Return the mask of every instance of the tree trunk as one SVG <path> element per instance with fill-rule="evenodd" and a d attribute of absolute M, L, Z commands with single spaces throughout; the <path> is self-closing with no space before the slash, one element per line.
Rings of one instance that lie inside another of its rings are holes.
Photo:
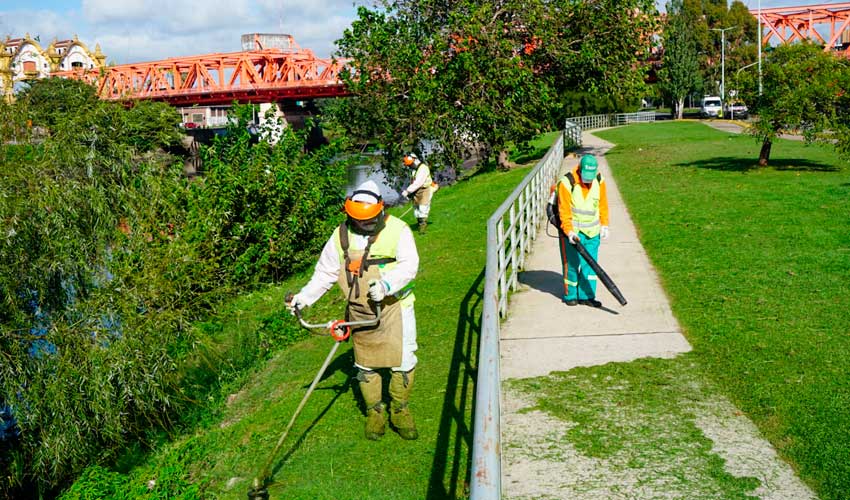
<path fill-rule="evenodd" d="M 683 118 L 684 101 L 684 97 L 682 97 L 677 100 L 677 105 L 676 110 L 675 119 L 680 120 Z"/>
<path fill-rule="evenodd" d="M 762 167 L 767 166 L 771 150 L 772 142 L 769 138 L 765 138 L 763 142 L 759 156 L 758 165 Z"/>
<path fill-rule="evenodd" d="M 500 170 L 509 170 L 516 165 L 509 161 L 508 154 L 508 150 L 501 150 L 498 154 L 497 165 Z"/>

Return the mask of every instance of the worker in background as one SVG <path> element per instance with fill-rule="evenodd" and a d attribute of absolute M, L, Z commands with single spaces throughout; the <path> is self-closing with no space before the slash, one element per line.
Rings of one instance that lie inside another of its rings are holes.
<path fill-rule="evenodd" d="M 576 250 L 574 244 L 579 241 L 592 257 L 597 261 L 600 239 L 607 239 L 609 232 L 609 215 L 605 180 L 598 171 L 598 162 L 594 156 L 589 154 L 581 157 L 579 164 L 562 178 L 557 185 L 558 209 L 560 220 L 559 243 L 564 279 L 564 291 L 563 300 L 569 306 L 580 304 L 598 308 L 603 305 L 596 299 L 597 277 L 593 270 Z"/>
<path fill-rule="evenodd" d="M 382 376 L 389 372 L 390 420 L 402 439 L 417 439 L 418 433 L 408 405 L 414 382 L 417 346 L 414 307 L 413 281 L 418 271 L 419 259 L 413 235 L 408 225 L 398 218 L 386 214 L 378 186 L 374 181 L 365 181 L 347 198 L 344 206 L 347 218 L 334 232 L 326 243 L 310 280 L 291 300 L 289 307 L 302 309 L 314 303 L 337 282 L 347 300 L 346 321 L 372 320 L 376 315 L 375 305 L 381 304 L 381 319 L 377 326 L 352 328 L 355 367 L 358 371 L 357 378 L 366 408 L 365 437 L 373 441 L 382 437 L 386 426 Z"/>
<path fill-rule="evenodd" d="M 429 166 L 423 162 L 413 153 L 409 153 L 403 157 L 403 163 L 407 168 L 415 169 L 413 179 L 410 185 L 401 192 L 402 198 L 406 200 L 411 194 L 413 195 L 414 211 L 414 215 L 417 219 L 420 234 L 425 234 L 427 227 L 427 221 L 430 210 L 431 199 L 434 190 L 432 186 L 433 182 Z"/>

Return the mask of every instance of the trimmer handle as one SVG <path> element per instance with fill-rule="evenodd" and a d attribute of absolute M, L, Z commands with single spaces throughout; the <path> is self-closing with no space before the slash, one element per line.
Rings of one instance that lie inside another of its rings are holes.
<path fill-rule="evenodd" d="M 296 306 L 291 308 L 292 310 L 301 323 L 304 324 L 302 317 L 302 313 L 301 309 Z M 291 291 L 286 294 L 285 298 L 285 302 L 288 306 L 291 304 L 294 297 L 294 295 Z"/>
<path fill-rule="evenodd" d="M 375 318 L 370 320 L 352 321 L 337 320 L 324 323 L 310 323 L 304 320 L 301 309 L 297 307 L 291 307 L 302 326 L 307 329 L 317 329 L 328 330 L 333 338 L 338 341 L 346 340 L 350 334 L 351 326 L 372 326 L 376 325 L 380 322 L 381 314 L 381 305 L 376 303 L 376 314 Z M 291 304 L 294 295 L 289 291 L 285 297 L 286 304 Z"/>

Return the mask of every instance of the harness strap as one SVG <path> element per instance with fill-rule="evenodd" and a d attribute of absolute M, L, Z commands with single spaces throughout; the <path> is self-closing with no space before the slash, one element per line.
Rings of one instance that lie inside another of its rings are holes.
<path fill-rule="evenodd" d="M 348 228 L 345 220 L 339 225 L 340 237 L 340 245 L 343 251 L 344 261 L 344 267 L 349 288 L 349 294 L 348 301 L 351 301 L 351 294 L 354 293 L 354 298 L 359 298 L 360 294 L 360 289 L 358 277 L 363 275 L 369 264 L 368 254 L 371 246 L 378 237 L 378 233 L 369 236 L 367 243 L 362 256 L 356 269 L 352 269 L 352 261 L 348 251 L 349 247 L 348 232 Z M 379 261 L 384 259 L 371 259 L 374 261 Z"/>

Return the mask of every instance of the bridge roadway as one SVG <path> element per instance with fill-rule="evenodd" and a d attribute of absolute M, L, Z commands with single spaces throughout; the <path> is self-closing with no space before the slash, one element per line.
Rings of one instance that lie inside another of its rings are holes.
<path fill-rule="evenodd" d="M 612 145 L 586 132 L 583 136 L 584 152 L 596 154 L 608 187 L 611 236 L 601 244 L 599 262 L 617 284 L 629 302 L 623 307 L 599 283 L 598 296 L 604 307 L 597 310 L 586 306 L 567 307 L 561 300 L 563 292 L 560 258 L 556 240 L 541 230 L 519 279 L 523 288 L 511 297 L 507 319 L 503 322 L 500 335 L 501 375 L 503 380 L 543 376 L 555 371 L 566 371 L 576 367 L 600 365 L 611 362 L 626 362 L 645 357 L 671 358 L 691 350 L 671 309 L 656 273 L 644 250 L 603 155 Z M 569 425 L 533 408 L 535 404 L 529 397 L 508 389 L 503 383 L 501 408 L 502 496 L 507 499 L 529 498 L 576 499 L 619 498 L 674 498 L 673 491 L 654 491 L 648 497 L 645 483 L 638 489 L 641 480 L 654 484 L 641 475 L 651 471 L 637 469 L 630 473 L 639 478 L 634 484 L 605 468 L 603 460 L 585 456 L 575 450 L 566 435 Z M 702 430 L 720 449 L 737 448 L 739 456 L 724 456 L 730 464 L 745 462 L 744 472 L 734 474 L 758 477 L 764 485 L 755 493 L 762 498 L 814 498 L 813 494 L 794 475 L 790 467 L 779 460 L 770 445 L 760 437 L 752 423 L 724 399 L 729 415 L 738 415 L 729 427 L 739 430 L 720 438 L 707 429 Z M 567 157 L 562 166 L 563 171 L 576 165 L 577 157 Z"/>

